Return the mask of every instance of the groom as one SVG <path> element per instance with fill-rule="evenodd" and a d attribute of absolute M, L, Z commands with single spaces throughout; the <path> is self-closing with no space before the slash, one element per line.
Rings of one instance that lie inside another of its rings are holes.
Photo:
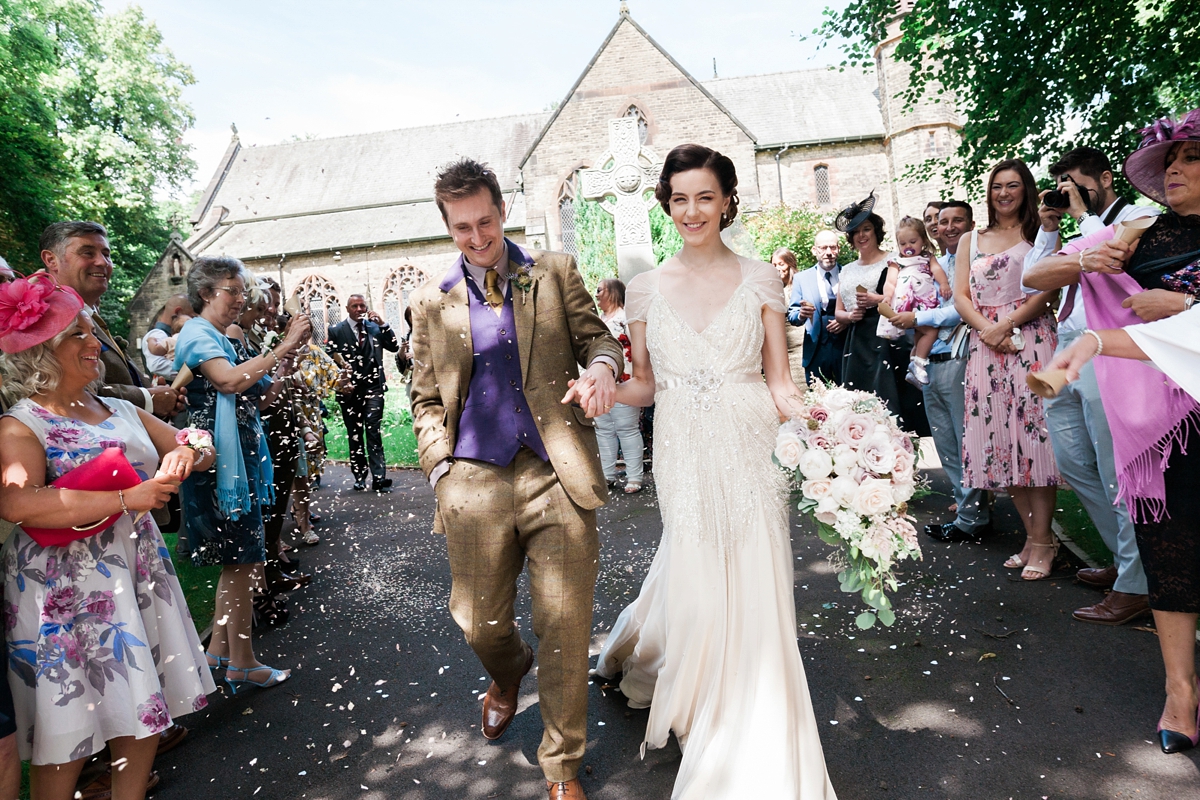
<path fill-rule="evenodd" d="M 411 296 L 413 368 L 411 399 L 421 465 L 438 497 L 433 530 L 446 536 L 452 577 L 450 611 L 493 681 L 483 701 L 482 733 L 489 739 L 499 738 L 515 716 L 521 679 L 533 667 L 534 651 L 521 637 L 514 619 L 515 582 L 528 562 L 534 632 L 539 642 L 538 692 L 545 732 L 538 753 L 551 800 L 585 798 L 576 775 L 585 750 L 590 632 L 599 553 L 595 510 L 608 499 L 591 418 L 613 407 L 616 375 L 623 370 L 622 348 L 598 316 L 572 256 L 523 249 L 503 236 L 505 207 L 497 178 L 485 165 L 466 158 L 441 169 L 435 184 L 435 201 L 461 255 L 440 283 L 426 282 Z M 582 408 L 567 404 L 582 397 Z"/>

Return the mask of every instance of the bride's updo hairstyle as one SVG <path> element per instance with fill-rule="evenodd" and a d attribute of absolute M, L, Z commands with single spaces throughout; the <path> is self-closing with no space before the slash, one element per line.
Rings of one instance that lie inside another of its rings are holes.
<path fill-rule="evenodd" d="M 720 227 L 722 230 L 729 226 L 737 215 L 739 200 L 736 187 L 738 181 L 735 168 L 731 159 L 717 151 L 699 144 L 684 144 L 674 148 L 667 154 L 655 191 L 655 197 L 660 203 L 664 211 L 670 216 L 669 200 L 672 194 L 671 180 L 675 174 L 698 169 L 704 169 L 712 172 L 717 179 L 722 192 L 730 200 L 728 211 L 722 215 Z"/>

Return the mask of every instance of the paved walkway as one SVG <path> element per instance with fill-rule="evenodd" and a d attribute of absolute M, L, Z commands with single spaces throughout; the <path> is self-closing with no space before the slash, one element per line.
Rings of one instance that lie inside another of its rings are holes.
<path fill-rule="evenodd" d="M 1099 597 L 1069 577 L 1023 585 L 999 565 L 1022 541 L 1017 533 L 998 534 L 982 545 L 941 545 L 924 540 L 925 560 L 906 574 L 895 627 L 864 633 L 854 629 L 855 599 L 842 594 L 810 522 L 793 525 L 800 643 L 829 769 L 840 800 L 871 798 L 1199 798 L 1200 757 L 1162 755 L 1151 739 L 1162 700 L 1163 675 L 1155 635 L 1142 629 L 1091 626 L 1071 621 L 1070 611 Z M 213 695 L 209 710 L 184 719 L 192 734 L 184 745 L 159 760 L 160 798 L 337 799 L 544 798 L 535 754 L 541 735 L 535 680 L 526 679 L 520 713 L 500 743 L 487 743 L 478 732 L 479 694 L 488 684 L 446 609 L 450 581 L 443 540 L 428 533 L 433 497 L 418 472 L 395 472 L 396 491 L 380 497 L 351 492 L 348 471 L 334 467 L 320 496 L 329 534 L 321 546 L 303 549 L 304 567 L 319 573 L 312 586 L 293 595 L 292 622 L 258 638 L 263 661 L 295 670 L 292 680 L 275 690 Z M 591 698 L 585 788 L 592 799 L 668 798 L 680 756 L 675 745 L 637 758 L 647 712 L 628 710 L 619 694 L 594 683 Z M 596 596 L 595 632 L 597 644 L 639 587 L 662 531 L 652 489 L 632 497 L 619 496 L 601 512 L 602 568 Z M 921 523 L 940 516 L 949 498 L 936 494 L 916 504 Z M 1010 504 L 1002 503 L 1001 530 L 1017 530 Z M 530 642 L 527 601 L 518 610 Z"/>

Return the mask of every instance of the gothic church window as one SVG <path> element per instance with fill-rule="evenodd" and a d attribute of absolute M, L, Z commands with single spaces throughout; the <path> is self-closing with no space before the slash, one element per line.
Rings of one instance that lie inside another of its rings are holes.
<path fill-rule="evenodd" d="M 828 165 L 819 165 L 814 168 L 814 174 L 816 190 L 816 200 L 817 204 L 823 206 L 831 204 L 831 197 L 828 170 Z"/>
<path fill-rule="evenodd" d="M 427 280 L 428 276 L 415 265 L 405 264 L 394 270 L 388 275 L 383 289 L 384 317 L 394 330 L 401 336 L 407 335 L 408 329 L 404 319 L 404 311 L 408 306 L 410 294 L 419 286 Z"/>
<path fill-rule="evenodd" d="M 304 277 L 293 292 L 298 298 L 301 309 L 309 316 L 312 322 L 314 343 L 326 344 L 329 328 L 338 323 L 342 317 L 342 307 L 333 284 L 323 276 L 314 274 Z"/>
<path fill-rule="evenodd" d="M 577 188 L 577 172 L 573 172 L 563 183 L 559 192 L 558 204 L 562 236 L 562 251 L 578 258 L 579 252 L 578 242 L 576 234 L 576 215 L 575 200 Z"/>
<path fill-rule="evenodd" d="M 640 143 L 644 145 L 647 142 L 649 134 L 649 121 L 644 112 L 635 104 L 631 104 L 624 113 L 623 117 L 630 117 L 636 119 L 638 127 Z"/>

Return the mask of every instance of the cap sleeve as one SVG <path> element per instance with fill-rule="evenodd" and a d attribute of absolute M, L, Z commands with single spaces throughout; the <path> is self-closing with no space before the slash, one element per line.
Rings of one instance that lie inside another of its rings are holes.
<path fill-rule="evenodd" d="M 778 272 L 772 265 L 759 261 L 744 259 L 743 264 L 743 279 L 760 304 L 774 311 L 782 313 L 786 311 L 784 300 L 784 288 Z"/>
<path fill-rule="evenodd" d="M 626 302 L 625 309 L 627 322 L 646 322 L 649 308 L 654 296 L 657 292 L 659 274 L 657 269 L 636 275 L 629 283 L 626 289 Z"/>

